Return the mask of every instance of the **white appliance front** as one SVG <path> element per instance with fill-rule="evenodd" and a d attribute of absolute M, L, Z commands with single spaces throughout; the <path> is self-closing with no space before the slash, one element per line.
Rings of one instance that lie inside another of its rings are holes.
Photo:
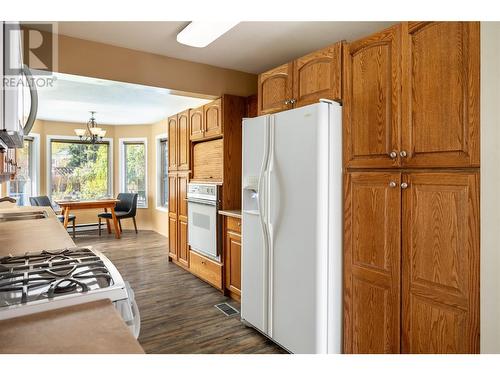
<path fill-rule="evenodd" d="M 243 129 L 243 185 L 249 173 L 255 173 L 257 160 L 267 165 L 259 183 L 260 207 L 259 211 L 260 225 L 251 213 L 245 213 L 245 188 L 243 192 L 242 318 L 259 329 L 292 353 L 341 353 L 341 291 L 342 287 L 341 264 L 342 259 L 341 204 L 342 179 L 341 158 L 341 111 L 338 103 L 319 103 L 273 115 L 245 121 Z M 257 312 L 263 310 L 261 328 L 246 317 L 251 315 L 245 311 Z M 256 301 L 261 293 L 264 302 Z"/>
<path fill-rule="evenodd" d="M 267 140 L 268 136 L 268 115 L 249 119 L 244 119 L 242 133 L 242 151 L 243 155 L 242 176 L 242 249 L 248 249 L 248 251 L 242 251 L 242 273 L 241 277 L 242 289 L 241 318 L 268 336 L 267 326 L 268 308 L 268 271 L 267 264 L 268 252 L 265 233 L 265 212 L 261 212 L 265 191 L 265 182 L 264 169 L 266 162 L 265 158 L 268 146 Z"/>
<path fill-rule="evenodd" d="M 188 200 L 188 243 L 192 249 L 209 257 L 216 259 L 218 258 L 217 239 L 217 207 L 215 203 L 199 202 Z"/>

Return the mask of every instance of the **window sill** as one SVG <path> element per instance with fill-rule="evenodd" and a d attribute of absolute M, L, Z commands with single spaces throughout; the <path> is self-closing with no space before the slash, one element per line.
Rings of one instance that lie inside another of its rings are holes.
<path fill-rule="evenodd" d="M 156 207 L 156 210 L 163 212 L 168 213 L 168 207 Z"/>

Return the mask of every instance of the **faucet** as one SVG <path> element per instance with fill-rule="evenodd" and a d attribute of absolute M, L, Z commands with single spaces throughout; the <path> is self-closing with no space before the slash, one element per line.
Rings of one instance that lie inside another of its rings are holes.
<path fill-rule="evenodd" d="M 6 201 L 10 202 L 11 203 L 16 203 L 16 199 L 6 196 L 7 197 L 4 197 L 0 198 L 0 203 Z"/>

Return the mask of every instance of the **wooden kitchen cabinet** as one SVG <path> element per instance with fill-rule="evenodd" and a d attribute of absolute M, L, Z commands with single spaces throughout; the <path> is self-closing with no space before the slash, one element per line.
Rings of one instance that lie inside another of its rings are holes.
<path fill-rule="evenodd" d="M 479 172 L 451 171 L 421 172 L 416 170 L 408 173 L 392 172 L 348 172 L 345 177 L 344 262 L 344 352 L 349 353 L 479 353 Z"/>
<path fill-rule="evenodd" d="M 221 136 L 223 133 L 222 108 L 222 99 L 220 98 L 204 105 L 203 109 L 204 119 L 203 117 L 204 127 L 204 139 L 211 138 Z"/>
<path fill-rule="evenodd" d="M 347 168 L 420 168 L 479 167 L 479 86 L 480 82 L 479 67 L 479 22 L 405 22 L 347 45 L 344 49 L 344 100 L 343 117 L 344 139 L 344 157 Z"/>
<path fill-rule="evenodd" d="M 189 256 L 188 233 L 188 218 L 187 195 L 187 186 L 189 179 L 189 173 L 183 173 L 179 172 L 177 179 L 177 193 L 178 198 L 177 202 L 178 208 L 178 243 L 177 247 L 178 251 L 178 261 L 187 268 L 189 265 Z"/>
<path fill-rule="evenodd" d="M 293 78 L 293 95 L 294 107 L 299 107 L 319 102 L 320 99 L 341 100 L 341 96 L 342 82 L 341 78 L 342 56 L 342 41 L 328 47 L 299 58 L 294 61 Z"/>
<path fill-rule="evenodd" d="M 403 190 L 402 268 L 402 353 L 479 353 L 479 238 L 480 234 L 479 219 L 479 172 L 458 172 L 416 173 L 403 174 L 403 181 L 409 186 Z"/>
<path fill-rule="evenodd" d="M 177 148 L 178 152 L 177 161 L 177 170 L 181 171 L 190 170 L 190 143 L 189 110 L 185 110 L 187 111 L 182 112 L 177 115 Z"/>
<path fill-rule="evenodd" d="M 223 288 L 222 281 L 222 265 L 198 253 L 191 251 L 190 254 L 190 271 L 195 275 L 220 290 L 224 289 Z"/>
<path fill-rule="evenodd" d="M 190 140 L 194 141 L 203 139 L 204 133 L 204 123 L 203 119 L 204 117 L 203 106 L 202 106 L 195 109 L 191 109 L 189 112 L 190 120 L 189 118 L 190 128 Z"/>
<path fill-rule="evenodd" d="M 258 111 L 259 115 L 263 115 L 277 112 L 292 108 L 292 104 L 289 102 L 292 98 L 293 92 L 292 88 L 293 82 L 293 63 L 288 63 L 258 75 Z"/>
<path fill-rule="evenodd" d="M 168 216 L 169 250 L 169 258 L 173 260 L 178 260 L 178 246 L 177 242 L 178 224 L 177 226 L 178 220 L 178 178 L 176 172 L 169 172 L 168 177 L 169 194 L 168 205 Z"/>
<path fill-rule="evenodd" d="M 177 159 L 178 154 L 177 147 L 178 143 L 177 120 L 177 114 L 168 118 L 168 167 L 169 171 L 176 171 L 178 166 Z"/>
<path fill-rule="evenodd" d="M 400 310 L 401 298 L 400 294 L 401 222 L 401 172 L 366 172 L 362 173 L 349 173 L 345 174 L 344 229 L 344 353 L 398 353 L 400 349 Z"/>
<path fill-rule="evenodd" d="M 405 167 L 479 167 L 479 138 L 480 52 L 479 22 L 403 22 L 402 47 L 402 140 L 401 151 L 407 155 L 401 158 Z"/>
<path fill-rule="evenodd" d="M 227 216 L 225 218 L 224 247 L 225 289 L 230 297 L 239 301 L 241 298 L 241 219 Z"/>
<path fill-rule="evenodd" d="M 400 114 L 401 92 L 401 25 L 397 25 L 357 41 L 347 44 L 344 48 L 343 61 L 344 65 L 343 124 L 344 133 L 343 138 L 344 158 L 346 167 L 372 167 L 383 168 L 400 167 L 400 138 L 401 118 Z"/>

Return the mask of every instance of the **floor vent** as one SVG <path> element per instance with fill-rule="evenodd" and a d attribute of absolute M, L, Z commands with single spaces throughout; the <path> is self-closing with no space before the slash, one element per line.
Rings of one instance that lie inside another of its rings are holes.
<path fill-rule="evenodd" d="M 232 316 L 238 314 L 240 312 L 228 304 L 226 303 L 222 303 L 220 304 L 215 305 L 216 308 L 221 311 L 224 315 L 228 316 Z"/>

